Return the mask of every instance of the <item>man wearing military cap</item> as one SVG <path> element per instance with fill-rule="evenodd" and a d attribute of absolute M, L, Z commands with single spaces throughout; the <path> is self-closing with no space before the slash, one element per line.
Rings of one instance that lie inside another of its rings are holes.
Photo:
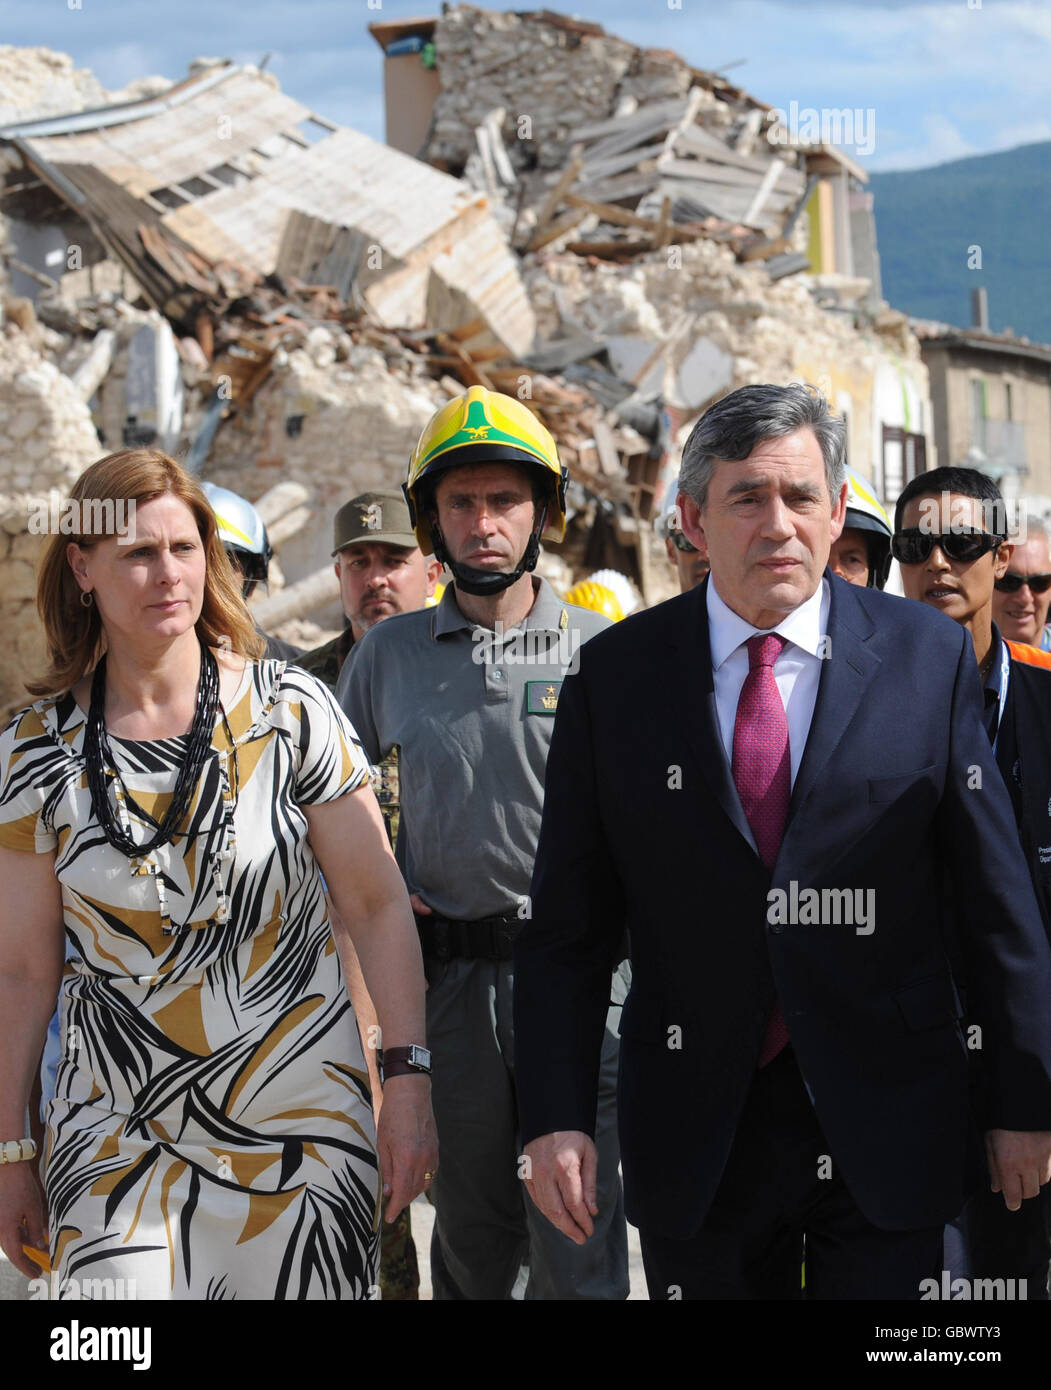
<path fill-rule="evenodd" d="M 442 568 L 434 557 L 424 557 L 417 544 L 404 497 L 400 491 L 378 490 L 361 493 L 343 505 L 336 514 L 334 526 L 334 569 L 339 580 L 346 627 L 336 638 L 304 654 L 295 663 L 334 688 L 344 661 L 355 643 L 369 629 L 391 615 L 423 608 L 433 595 Z"/>

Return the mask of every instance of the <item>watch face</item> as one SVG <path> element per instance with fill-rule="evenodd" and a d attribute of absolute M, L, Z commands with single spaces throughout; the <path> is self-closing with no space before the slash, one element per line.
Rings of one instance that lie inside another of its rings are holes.
<path fill-rule="evenodd" d="M 410 1046 L 409 1064 L 428 1069 L 431 1067 L 431 1055 L 429 1049 L 415 1045 Z"/>

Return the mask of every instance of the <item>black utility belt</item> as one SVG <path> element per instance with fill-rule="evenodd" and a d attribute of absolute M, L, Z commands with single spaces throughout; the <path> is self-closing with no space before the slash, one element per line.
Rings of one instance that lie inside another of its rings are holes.
<path fill-rule="evenodd" d="M 502 961 L 512 959 L 514 939 L 522 924 L 517 915 L 493 916 L 470 921 L 451 919 L 435 914 L 426 915 L 416 914 L 416 921 L 424 957 L 444 962 L 454 958 Z"/>

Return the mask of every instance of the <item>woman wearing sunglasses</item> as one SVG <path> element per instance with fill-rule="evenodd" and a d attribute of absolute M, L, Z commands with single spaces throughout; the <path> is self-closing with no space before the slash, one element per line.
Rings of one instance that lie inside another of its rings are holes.
<path fill-rule="evenodd" d="M 996 581 L 992 604 L 993 619 L 1006 639 L 1038 648 L 1046 652 L 1051 651 L 1051 629 L 1048 625 L 1048 611 L 1051 604 L 1051 547 L 1045 524 L 1037 519 L 1029 519 L 1025 541 L 1015 545 L 1006 574 Z"/>
<path fill-rule="evenodd" d="M 1002 638 L 993 619 L 994 595 L 1016 566 L 1018 550 L 1006 540 L 1004 501 L 994 481 L 974 469 L 943 468 L 919 475 L 903 489 L 896 508 L 892 553 L 899 562 L 905 596 L 941 610 L 970 631 L 984 691 L 984 722 L 1002 775 L 1011 793 L 1020 837 L 1046 930 L 1051 931 L 1051 864 L 1046 861 L 1051 799 L 1051 731 L 1045 714 L 1051 700 L 1051 654 Z M 1036 1192 L 1026 1192 L 1020 1209 L 1012 1213 L 987 1185 L 976 1192 L 946 1235 L 946 1267 L 954 1274 L 969 1274 L 972 1279 L 1015 1279 L 1019 1298 L 1046 1300 L 1051 1244 L 1051 1182 Z M 1051 574 L 1042 574 L 1043 588 L 1051 596 Z M 971 1056 L 980 1069 L 980 1049 Z M 1046 537 L 1042 562 L 1047 566 Z"/>

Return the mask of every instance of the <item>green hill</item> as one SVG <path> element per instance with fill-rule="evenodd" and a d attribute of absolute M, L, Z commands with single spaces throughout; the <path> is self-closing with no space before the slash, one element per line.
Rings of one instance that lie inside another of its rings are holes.
<path fill-rule="evenodd" d="M 892 306 L 914 315 L 968 327 L 971 321 L 970 290 L 984 286 L 988 293 L 990 329 L 998 332 L 1008 327 L 1036 342 L 1051 343 L 1051 257 L 1048 250 L 1051 225 L 1051 142 L 1043 142 L 918 170 L 871 175 L 884 296 Z M 969 247 L 981 247 L 982 269 L 968 269 Z"/>

